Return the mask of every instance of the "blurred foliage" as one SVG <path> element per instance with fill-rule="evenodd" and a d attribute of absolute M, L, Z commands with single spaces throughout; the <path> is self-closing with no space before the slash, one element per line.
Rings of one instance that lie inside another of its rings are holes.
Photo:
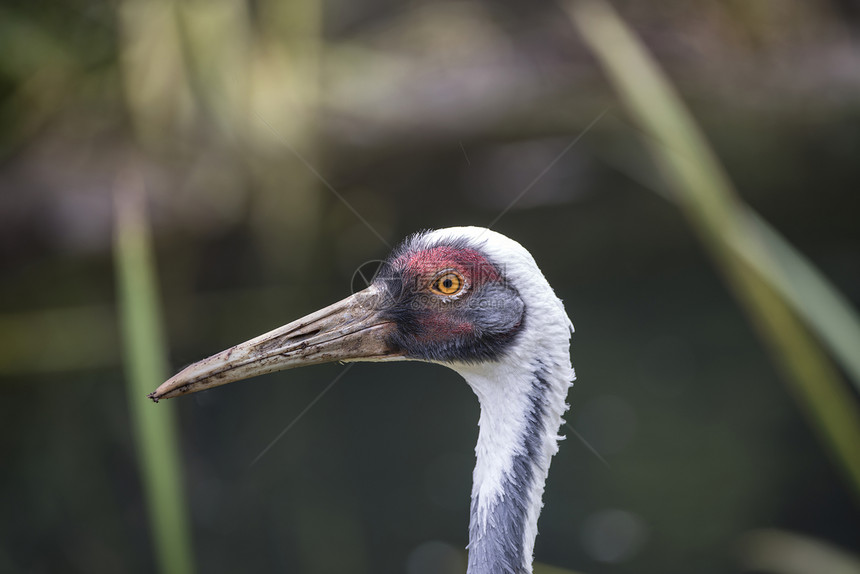
<path fill-rule="evenodd" d="M 610 5 L 601 0 L 585 0 L 569 4 L 571 17 L 607 71 L 643 131 L 655 160 L 673 191 L 670 196 L 682 208 L 777 360 L 783 367 L 802 408 L 807 409 L 824 442 L 842 466 L 860 501 L 860 406 L 824 352 L 834 352 L 860 388 L 860 372 L 850 349 L 860 349 L 860 329 L 857 315 L 810 266 L 804 266 L 800 255 L 774 231 L 751 213 L 738 196 L 688 112 L 660 70 Z M 828 344 L 823 350 L 796 317 L 801 314 Z M 795 277 L 806 278 L 803 298 L 794 288 Z M 819 311 L 835 305 L 830 313 L 804 312 L 806 308 Z M 779 259 L 772 254 L 779 249 Z"/>
<path fill-rule="evenodd" d="M 175 368 L 341 298 L 364 260 L 378 259 L 404 235 L 425 227 L 486 225 L 513 203 L 496 226 L 531 251 L 568 307 L 577 327 L 572 356 L 579 378 L 570 398 L 569 422 L 609 463 L 609 469 L 572 435 L 562 446 L 550 473 L 536 548 L 536 559 L 554 566 L 584 572 L 729 572 L 766 566 L 778 570 L 771 551 L 780 545 L 749 536 L 765 527 L 802 535 L 857 554 L 860 519 L 851 496 L 679 211 L 645 189 L 663 189 L 669 180 L 654 169 L 641 122 L 630 121 L 560 5 L 494 1 L 318 3 L 275 0 L 6 2 L 0 7 L 0 570 L 5 572 L 149 572 L 157 568 L 131 413 L 153 405 L 133 397 L 122 383 L 111 236 L 119 168 L 132 162 L 144 180 L 165 317 L 166 342 Z M 160 429 L 182 453 L 196 560 L 201 572 L 461 572 L 478 405 L 464 383 L 446 369 L 424 364 L 357 365 L 254 466 L 250 462 L 339 372 L 336 365 L 277 374 L 177 402 L 178 429 Z M 739 196 L 823 274 L 812 274 L 795 252 L 788 266 L 777 243 L 764 238 L 793 288 L 812 338 L 833 348 L 832 359 L 852 358 L 850 323 L 840 321 L 860 300 L 858 14 L 848 1 L 616 2 L 615 7 L 666 70 L 730 175 Z M 826 277 L 842 293 L 821 304 L 808 296 Z M 850 325 L 835 339 L 813 322 Z"/>
<path fill-rule="evenodd" d="M 182 474 L 176 442 L 177 432 L 174 407 L 170 405 L 156 411 L 140 399 L 167 377 L 167 361 L 149 229 L 139 182 L 134 181 L 134 175 L 130 170 L 118 184 L 115 252 L 120 314 L 122 319 L 125 374 L 128 386 L 129 409 L 136 439 L 141 474 L 145 490 L 157 560 L 160 573 L 190 574 L 194 571 L 190 532 L 183 493 Z"/>
<path fill-rule="evenodd" d="M 749 533 L 743 541 L 742 560 L 746 569 L 758 572 L 778 572 L 786 574 L 805 574 L 809 572 L 825 571 L 834 574 L 855 574 L 860 572 L 860 561 L 856 556 L 849 554 L 838 548 L 805 536 L 776 530 L 762 530 Z"/>

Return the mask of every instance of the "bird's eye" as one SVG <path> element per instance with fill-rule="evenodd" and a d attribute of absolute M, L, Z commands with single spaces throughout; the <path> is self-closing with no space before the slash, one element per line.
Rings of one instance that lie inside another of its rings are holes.
<path fill-rule="evenodd" d="M 464 282 L 462 277 L 457 273 L 452 271 L 448 271 L 436 278 L 431 285 L 431 289 L 436 292 L 448 296 L 457 294 L 462 289 Z"/>

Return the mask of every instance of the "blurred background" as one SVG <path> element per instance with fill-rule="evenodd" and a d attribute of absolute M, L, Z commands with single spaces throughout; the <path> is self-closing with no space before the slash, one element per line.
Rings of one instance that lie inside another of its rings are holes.
<path fill-rule="evenodd" d="M 363 262 L 381 258 L 405 235 L 424 228 L 489 224 L 529 248 L 577 325 L 571 352 L 578 379 L 570 394 L 569 432 L 552 464 L 535 552 L 547 572 L 794 572 L 857 571 L 860 540 L 857 486 L 815 424 L 787 368 L 769 350 L 676 201 L 642 140 L 643 130 L 561 4 L 489 0 L 415 1 L 144 0 L 23 2 L 6 0 L 0 14 L 0 572 L 150 572 L 463 573 L 479 404 L 455 372 L 427 364 L 358 364 L 329 387 L 344 367 L 328 365 L 266 376 L 154 407 L 143 395 L 176 369 L 349 295 L 353 273 Z M 849 0 L 614 1 L 614 7 L 667 72 L 743 200 L 784 236 L 856 310 L 860 295 L 860 10 Z M 837 360 L 835 375 L 850 405 L 859 395 Z M 174 515 L 158 527 L 159 511 Z"/>

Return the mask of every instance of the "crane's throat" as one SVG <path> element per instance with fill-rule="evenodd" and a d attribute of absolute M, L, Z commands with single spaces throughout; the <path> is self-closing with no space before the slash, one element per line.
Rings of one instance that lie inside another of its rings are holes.
<path fill-rule="evenodd" d="M 474 471 L 469 536 L 469 574 L 500 573 L 520 574 L 531 573 L 532 555 L 544 488 L 552 456 L 557 452 L 558 431 L 566 406 L 565 399 L 574 374 L 567 360 L 565 364 L 548 364 L 538 361 L 527 367 L 520 367 L 518 374 L 508 374 L 509 380 L 490 380 L 474 373 L 462 373 L 480 399 L 481 414 L 476 466 Z"/>

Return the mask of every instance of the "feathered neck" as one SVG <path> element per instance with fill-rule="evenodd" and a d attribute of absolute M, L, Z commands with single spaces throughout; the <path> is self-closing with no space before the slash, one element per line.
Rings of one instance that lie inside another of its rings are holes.
<path fill-rule="evenodd" d="M 473 483 L 469 535 L 469 559 L 468 574 L 531 574 L 532 557 L 544 487 L 552 457 L 558 450 L 558 429 L 563 422 L 562 415 L 567 408 L 566 395 L 574 377 L 566 341 L 553 351 L 545 348 L 541 355 L 526 361 L 519 361 L 516 355 L 487 368 L 463 366 L 457 368 L 479 398 L 481 410 Z"/>
<path fill-rule="evenodd" d="M 551 459 L 558 449 L 558 430 L 567 407 L 566 395 L 575 377 L 570 362 L 569 346 L 573 326 L 560 299 L 556 296 L 528 251 L 515 241 L 487 229 L 466 227 L 438 230 L 422 236 L 428 241 L 442 241 L 466 238 L 498 266 L 505 279 L 520 295 L 524 309 L 522 323 L 514 343 L 496 360 L 467 364 L 443 363 L 462 374 L 480 400 L 481 410 L 473 483 L 469 538 L 469 574 L 531 574 L 532 557 L 543 493 Z"/>

